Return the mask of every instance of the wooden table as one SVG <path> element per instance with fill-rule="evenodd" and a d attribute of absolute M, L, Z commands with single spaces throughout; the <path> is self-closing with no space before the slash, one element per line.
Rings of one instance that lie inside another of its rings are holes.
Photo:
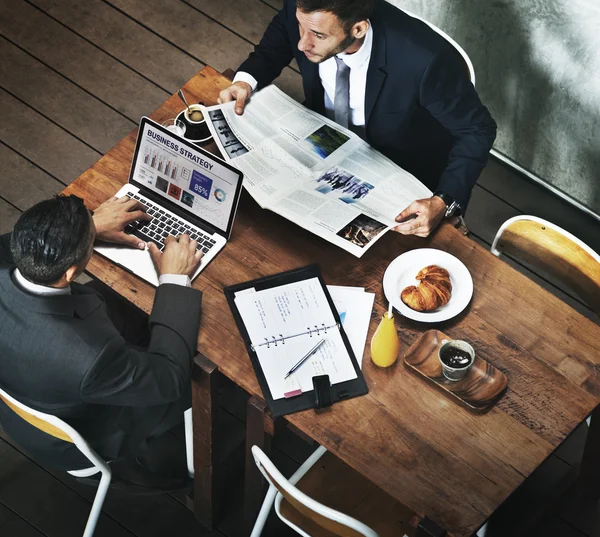
<path fill-rule="evenodd" d="M 364 286 L 376 295 L 368 342 L 386 307 L 381 281 L 386 267 L 399 254 L 418 247 L 439 248 L 461 259 L 472 273 L 475 291 L 472 302 L 461 315 L 436 327 L 454 338 L 470 341 L 480 355 L 505 373 L 509 380 L 508 391 L 488 413 L 478 414 L 461 407 L 405 368 L 401 362 L 388 369 L 379 369 L 370 362 L 368 344 L 362 363 L 370 394 L 335 405 L 318 416 L 310 409 L 284 418 L 410 508 L 457 537 L 471 536 L 506 498 L 596 409 L 600 399 L 600 328 L 447 224 L 426 240 L 388 233 L 360 260 L 269 211 L 262 211 L 247 195 L 243 196 L 230 243 L 193 284 L 204 291 L 198 350 L 204 355 L 194 372 L 195 385 L 194 420 L 196 431 L 196 503 L 198 515 L 207 525 L 212 522 L 213 469 L 212 422 L 217 404 L 210 399 L 216 369 L 251 394 L 262 393 L 222 290 L 225 286 L 317 262 L 327 284 Z M 135 130 L 64 191 L 82 196 L 93 209 L 127 181 L 136 135 Z M 154 298 L 153 288 L 95 254 L 87 270 L 148 313 Z M 193 102 L 215 103 L 219 90 L 229 81 L 207 66 L 183 88 Z M 430 327 L 401 318 L 397 323 L 404 350 Z M 175 116 L 183 107 L 175 95 L 150 116 L 158 122 Z M 585 458 L 591 461 L 597 454 L 597 444 L 588 446 Z M 598 440 L 599 415 L 589 436 Z M 590 482 L 598 483 L 598 470 L 594 470 Z"/>

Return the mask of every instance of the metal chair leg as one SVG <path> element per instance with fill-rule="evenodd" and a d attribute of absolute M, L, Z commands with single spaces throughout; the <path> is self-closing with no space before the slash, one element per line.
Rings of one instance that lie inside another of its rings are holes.
<path fill-rule="evenodd" d="M 274 503 L 274 501 L 278 491 L 272 484 L 269 488 L 251 533 L 250 537 L 259 537 L 262 533 L 265 524 Z"/>
<path fill-rule="evenodd" d="M 110 468 L 107 466 L 106 468 L 101 470 L 102 475 L 90 513 L 83 536 L 84 537 L 92 537 L 95 531 L 98 519 L 101 513 L 104 501 L 109 488 L 112 476 Z"/>
<path fill-rule="evenodd" d="M 190 408 L 184 412 L 184 425 L 185 437 L 186 457 L 188 474 L 192 479 L 194 476 L 194 463 L 193 440 L 193 432 L 192 413 L 192 409 Z"/>

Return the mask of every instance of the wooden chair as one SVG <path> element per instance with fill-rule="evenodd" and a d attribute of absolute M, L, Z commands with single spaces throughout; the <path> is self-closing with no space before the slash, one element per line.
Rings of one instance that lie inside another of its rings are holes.
<path fill-rule="evenodd" d="M 415 529 L 408 523 L 417 520 L 409 510 L 374 485 L 367 479 L 328 452 L 324 447 L 319 447 L 301 466 L 288 481 L 258 446 L 252 446 L 252 454 L 259 469 L 269 484 L 269 488 L 250 537 L 260 536 L 272 506 L 281 520 L 304 537 L 388 537 L 415 536 Z M 363 521 L 347 516 L 344 512 L 351 512 Z M 330 507 L 321 502 L 326 502 Z"/>
<path fill-rule="evenodd" d="M 193 444 L 193 434 L 192 409 L 188 408 L 184 413 L 185 449 L 186 447 L 186 460 L 188 475 L 192 478 L 194 477 Z M 10 398 L 10 396 L 0 389 L 0 397 L 5 403 L 10 408 L 29 423 L 39 429 L 58 438 L 77 444 L 74 440 L 67 440 L 63 437 L 46 431 L 43 427 L 39 427 L 15 408 L 6 398 Z M 29 412 L 32 414 L 35 412 L 40 415 L 40 419 L 46 421 L 42 416 L 50 417 L 57 421 L 58 418 L 35 411 L 15 401 L 15 405 L 20 404 L 23 408 L 23 412 Z M 77 472 L 85 472 L 86 470 L 68 472 L 76 477 L 89 477 L 101 470 L 98 470 L 88 474 L 81 474 Z M 68 426 L 62 420 L 58 420 L 64 425 Z M 54 422 L 48 422 L 52 424 Z"/>
<path fill-rule="evenodd" d="M 90 468 L 79 470 L 69 471 L 68 473 L 76 477 L 88 477 L 98 473 L 102 474 L 83 535 L 83 537 L 92 537 L 111 481 L 111 470 L 107 462 L 100 458 L 79 433 L 66 423 L 57 417 L 34 410 L 16 400 L 0 388 L 0 399 L 14 412 L 31 425 L 48 434 L 69 443 L 73 443 L 92 464 Z"/>
<path fill-rule="evenodd" d="M 600 256 L 578 238 L 550 222 L 534 216 L 522 215 L 508 220 L 500 227 L 492 244 L 491 251 L 496 256 L 506 253 L 537 267 L 566 285 L 580 296 L 596 314 L 600 314 Z"/>

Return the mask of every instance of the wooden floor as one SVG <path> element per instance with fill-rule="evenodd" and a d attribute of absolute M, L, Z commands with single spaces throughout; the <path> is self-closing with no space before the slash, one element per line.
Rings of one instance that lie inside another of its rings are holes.
<path fill-rule="evenodd" d="M 0 0 L 0 97 L 3 120 L 0 124 L 0 233 L 9 231 L 23 209 L 60 191 L 136 126 L 141 116 L 150 113 L 206 64 L 221 70 L 237 67 L 255 45 L 282 0 L 240 0 L 233 2 L 213 0 Z M 93 492 L 66 476 L 40 467 L 9 442 L 0 438 L 0 534 L 10 536 L 80 536 Z M 232 535 L 239 531 L 242 459 L 239 443 L 243 435 L 244 396 L 232 386 L 223 387 L 221 426 L 231 434 L 226 465 L 231 468 L 230 497 L 217 530 L 210 533 L 197 525 L 183 503 L 173 496 L 134 498 L 110 492 L 97 535 L 150 537 L 175 534 L 181 536 Z M 473 239 L 488 248 L 499 225 L 508 218 L 521 213 L 535 214 L 554 221 L 600 251 L 600 223 L 497 162 L 492 160 L 475 188 L 466 220 Z M 568 445 L 552 458 L 495 517 L 488 536 L 510 535 L 526 509 L 536 502 L 547 502 L 558 479 L 577 463 L 586 431 L 583 427 L 574 434 Z M 537 525 L 536 534 L 547 536 L 600 536 L 600 509 L 574 515 L 573 506 L 566 503 Z M 290 474 L 312 447 L 286 436 L 275 451 L 276 463 Z M 555 286 L 550 279 L 510 260 L 507 260 L 588 317 L 599 319 L 577 298 Z M 285 69 L 277 84 L 296 99 L 302 100 L 300 76 L 294 65 Z M 285 530 L 275 524 L 268 533 L 284 536 Z"/>

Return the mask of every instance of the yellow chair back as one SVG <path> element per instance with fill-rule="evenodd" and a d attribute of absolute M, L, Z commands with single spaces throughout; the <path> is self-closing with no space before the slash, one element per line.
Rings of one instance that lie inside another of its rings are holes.
<path fill-rule="evenodd" d="M 69 435 L 57 427 L 15 405 L 0 394 L 0 399 L 13 411 L 31 425 L 47 434 L 67 442 L 74 443 L 74 442 Z"/>
<path fill-rule="evenodd" d="M 539 268 L 563 283 L 579 295 L 595 313 L 600 315 L 600 256 L 574 236 L 551 223 L 538 218 L 518 217 L 510 220 L 502 226 L 491 249 L 497 256 L 499 252 L 508 254 Z"/>

